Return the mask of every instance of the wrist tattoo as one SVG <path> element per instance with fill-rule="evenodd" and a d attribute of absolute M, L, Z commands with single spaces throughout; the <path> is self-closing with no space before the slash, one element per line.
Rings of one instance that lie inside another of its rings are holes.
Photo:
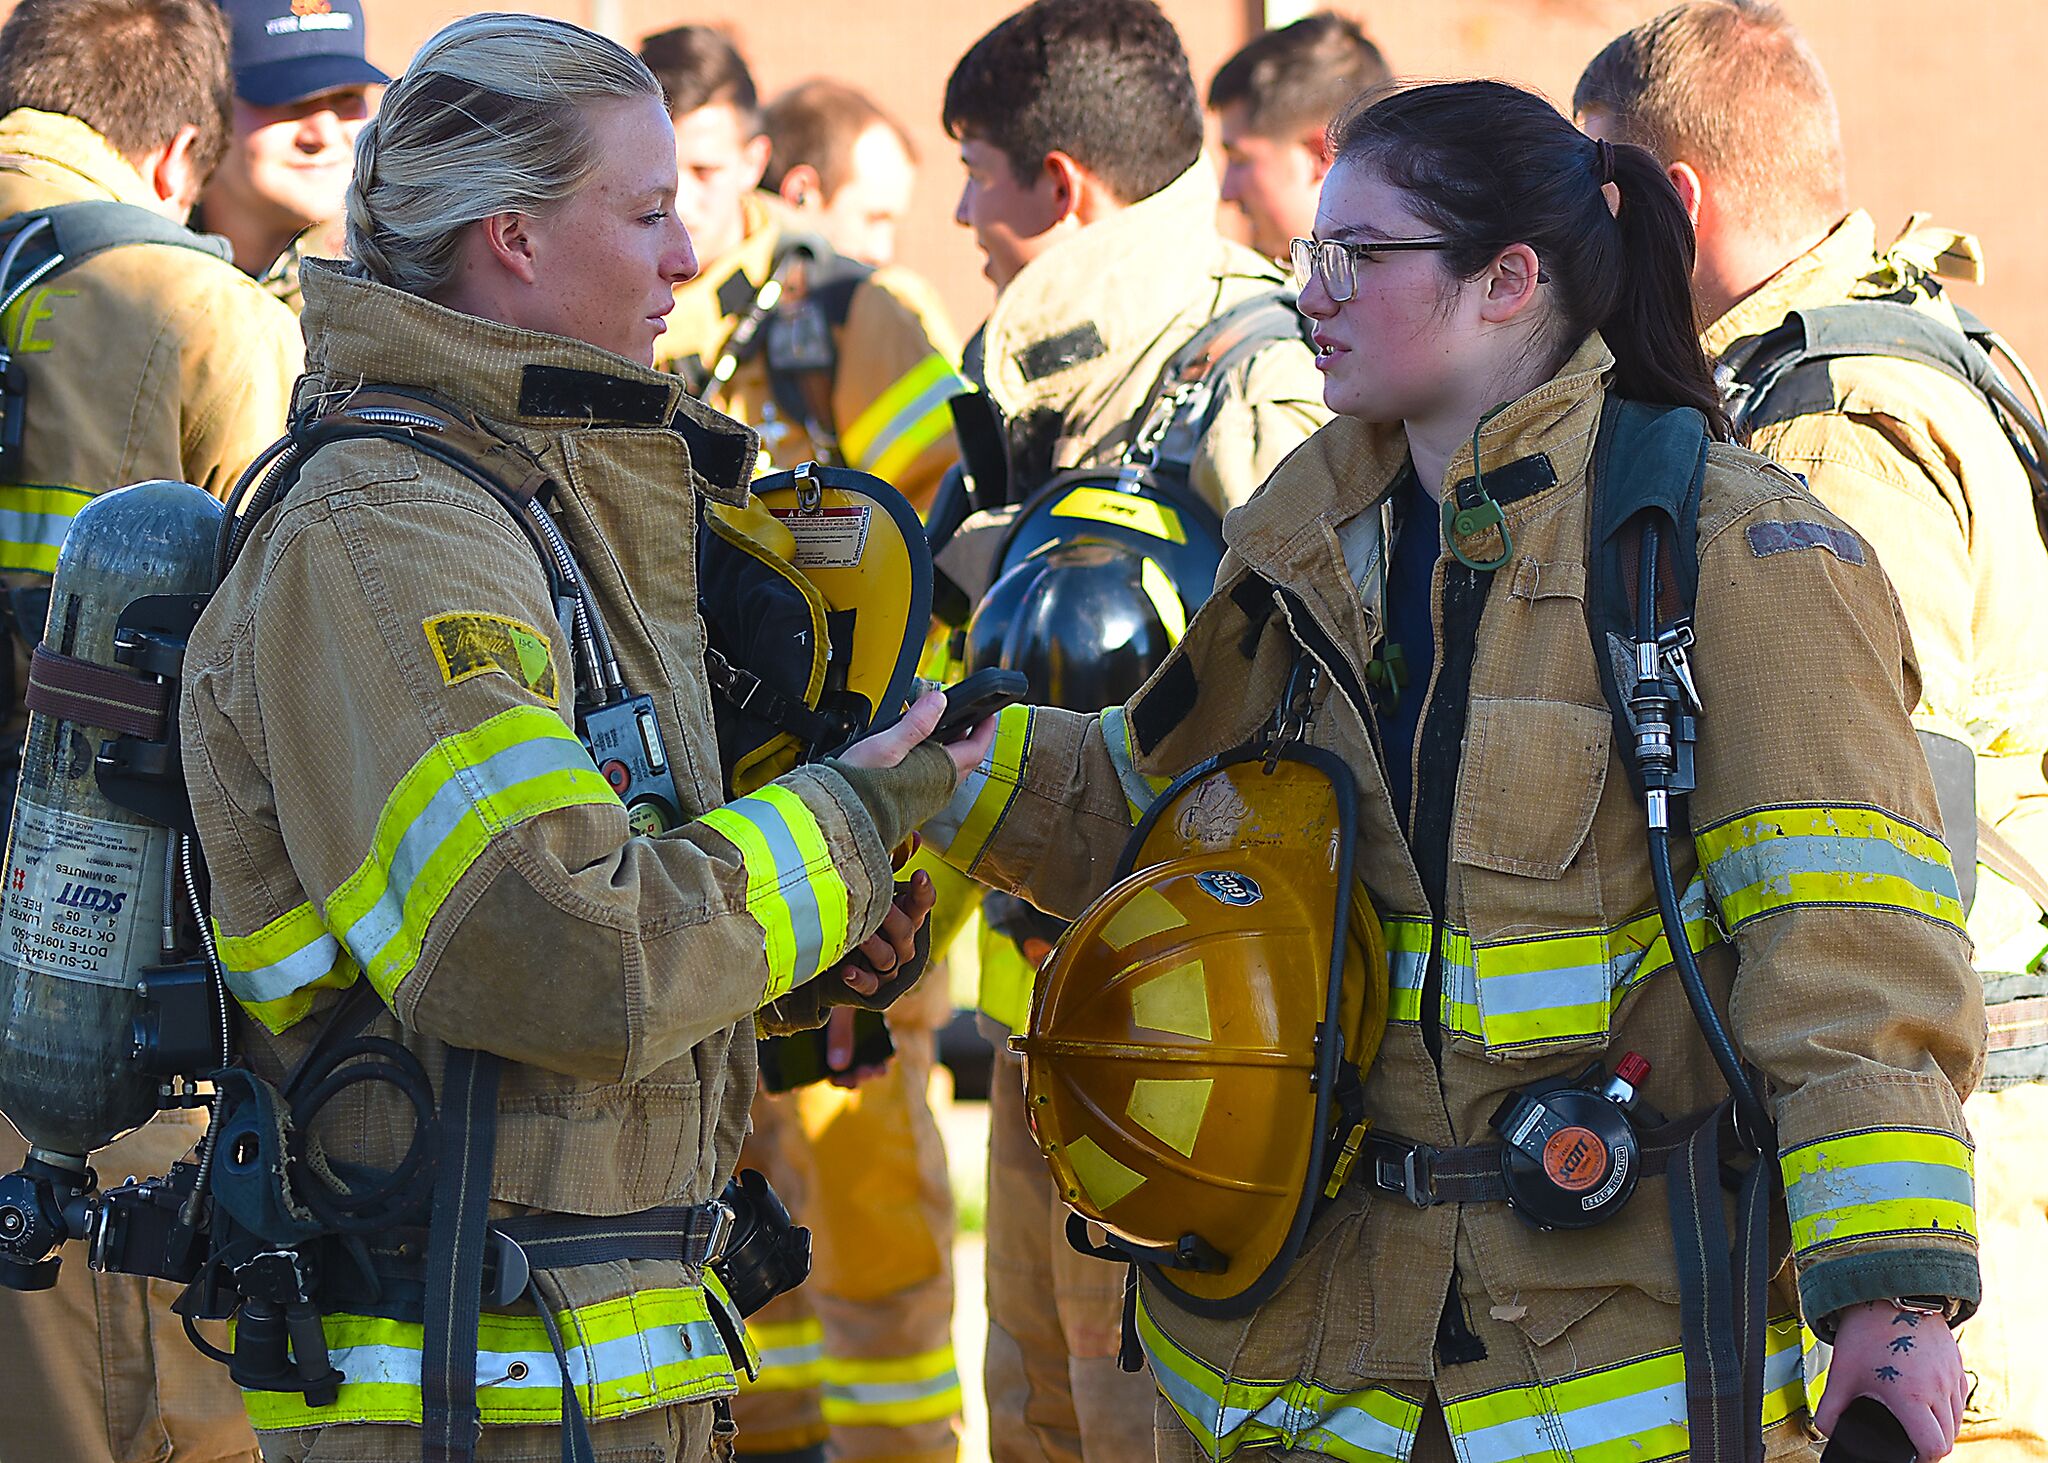
<path fill-rule="evenodd" d="M 1915 1340 L 1911 1335 L 1901 1335 L 1891 1339 L 1888 1344 L 1889 1350 L 1895 1354 L 1902 1354 L 1914 1350 Z"/>
<path fill-rule="evenodd" d="M 1918 1314 L 1906 1311 L 1898 1311 L 1895 1315 L 1893 1325 L 1903 1324 L 1910 1328 L 1917 1328 L 1923 1318 Z"/>

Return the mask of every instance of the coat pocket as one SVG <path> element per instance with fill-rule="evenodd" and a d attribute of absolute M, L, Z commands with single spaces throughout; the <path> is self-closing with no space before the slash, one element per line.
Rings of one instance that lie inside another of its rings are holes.
<path fill-rule="evenodd" d="M 1452 857 L 1459 866 L 1459 908 L 1467 927 L 1446 934 L 1446 982 L 1461 1017 L 1456 1027 L 1491 1052 L 1537 1054 L 1604 1041 L 1610 1021 L 1610 968 L 1598 869 L 1588 838 L 1607 778 L 1613 724 L 1606 709 L 1541 699 L 1474 697 L 1452 831 Z"/>
<path fill-rule="evenodd" d="M 1458 785 L 1452 850 L 1455 861 L 1507 874 L 1543 880 L 1560 880 L 1586 841 L 1604 787 L 1613 731 L 1610 711 L 1550 699 L 1473 697 Z"/>
<path fill-rule="evenodd" d="M 697 1170 L 702 1133 L 702 1097 L 697 1081 L 650 1081 L 522 1094 L 510 1093 L 501 1101 L 492 1197 L 498 1200 L 556 1213 L 601 1216 L 635 1212 L 667 1203 L 683 1190 Z"/>

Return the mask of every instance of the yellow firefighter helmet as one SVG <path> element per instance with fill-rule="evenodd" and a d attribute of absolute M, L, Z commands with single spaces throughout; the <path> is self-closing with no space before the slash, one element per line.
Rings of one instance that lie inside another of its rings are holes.
<path fill-rule="evenodd" d="M 1204 764 L 1172 784 L 1142 820 L 1121 863 L 1127 874 L 1070 927 L 1038 984 L 1028 1034 L 1013 1043 L 1025 1056 L 1028 1113 L 1063 1200 L 1199 1314 L 1236 1315 L 1257 1305 L 1286 1272 L 1344 1147 L 1354 1150 L 1363 1128 L 1357 1082 L 1376 1054 L 1387 1021 L 1388 971 L 1380 925 L 1352 871 L 1353 782 L 1340 761 L 1314 749 L 1288 747 L 1276 757 L 1251 751 Z"/>
<path fill-rule="evenodd" d="M 713 687 L 721 762 L 730 795 L 746 794 L 794 767 L 894 721 L 915 697 L 917 663 L 931 619 L 932 570 L 928 546 L 914 508 L 892 486 L 870 474 L 806 463 L 796 469 L 757 479 L 745 506 L 712 505 L 700 534 L 699 589 L 709 642 L 706 667 Z"/>

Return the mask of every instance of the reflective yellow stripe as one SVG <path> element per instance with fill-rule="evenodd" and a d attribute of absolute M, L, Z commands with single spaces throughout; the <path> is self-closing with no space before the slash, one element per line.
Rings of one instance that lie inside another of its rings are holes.
<path fill-rule="evenodd" d="M 1138 752 L 1125 707 L 1118 706 L 1104 709 L 1100 715 L 1100 725 L 1110 757 L 1124 792 L 1134 826 L 1157 798 L 1171 784 L 1171 779 L 1140 773 L 1137 768 Z"/>
<path fill-rule="evenodd" d="M 849 944 L 851 893 L 834 862 L 822 828 L 804 800 L 786 788 L 770 784 L 705 815 L 701 821 L 727 838 L 741 853 L 747 881 L 746 910 L 763 931 L 768 975 L 761 1003 L 776 999 L 797 983 L 810 980 L 845 954 Z"/>
<path fill-rule="evenodd" d="M 1459 1441 L 1460 1463 L 1535 1463 L 1570 1457 L 1576 1463 L 1648 1463 L 1685 1455 L 1689 1450 L 1683 1357 L 1677 1349 L 1538 1386 L 1511 1388 L 1445 1403 L 1449 1433 Z M 1801 1332 L 1796 1316 L 1772 1320 L 1767 1327 L 1762 1424 L 1767 1428 L 1803 1412 Z"/>
<path fill-rule="evenodd" d="M 741 1372 L 758 1374 L 763 1362 L 750 1329 L 745 1323 L 727 1288 L 714 1269 L 707 1265 L 699 1273 L 706 1294 L 707 1306 L 715 1316 L 721 1311 L 739 1341 L 743 1355 L 739 1357 L 729 1357 Z"/>
<path fill-rule="evenodd" d="M 990 752 L 975 770 L 963 777 L 947 807 L 925 825 L 924 833 L 947 861 L 970 875 L 1014 799 L 1028 754 L 1034 710 L 1027 706 L 1012 706 L 999 713 L 996 737 Z"/>
<path fill-rule="evenodd" d="M 1027 1028 L 1036 975 L 1013 940 L 983 925 L 980 929 L 977 944 L 979 961 L 977 1008 L 1007 1030 L 1020 1033 Z"/>
<path fill-rule="evenodd" d="M 759 1378 L 740 1381 L 743 1392 L 804 1390 L 820 1386 L 824 1378 L 823 1324 L 813 1316 L 791 1322 L 750 1324 L 748 1329 L 759 1355 Z"/>
<path fill-rule="evenodd" d="M 1803 1253 L 1858 1239 L 1935 1232 L 1975 1235 L 1973 1156 L 1969 1145 L 1950 1133 L 1920 1129 L 1876 1129 L 1824 1139 L 1787 1151 L 1780 1157 L 1795 1250 Z"/>
<path fill-rule="evenodd" d="M 1383 919 L 1383 933 L 1388 952 L 1390 985 L 1389 1021 L 1412 1023 L 1420 1022 L 1421 995 L 1432 938 L 1432 922 L 1426 918 L 1388 916 Z"/>
<path fill-rule="evenodd" d="M 909 370 L 864 409 L 840 436 L 842 455 L 852 467 L 889 479 L 951 428 L 948 402 L 953 395 L 971 389 L 943 356 L 934 352 Z"/>
<path fill-rule="evenodd" d="M 416 964 L 429 925 L 456 884 L 497 835 L 534 816 L 569 806 L 620 806 L 619 800 L 573 733 L 552 710 L 528 705 L 511 707 L 467 731 L 440 739 L 397 783 L 380 814 L 370 855 L 326 903 L 325 919 L 387 1002 Z"/>
<path fill-rule="evenodd" d="M 1162 566 L 1154 559 L 1145 557 L 1141 571 L 1141 586 L 1159 616 L 1171 644 L 1178 644 L 1184 635 L 1187 622 L 1186 609 L 1174 584 Z"/>
<path fill-rule="evenodd" d="M 62 542 L 75 516 L 96 495 L 86 490 L 64 486 L 0 485 L 0 571 L 54 574 Z"/>
<path fill-rule="evenodd" d="M 1230 1458 L 1239 1448 L 1275 1445 L 1359 1463 L 1406 1463 L 1423 1413 L 1419 1401 L 1379 1387 L 1343 1394 L 1307 1381 L 1266 1382 L 1231 1379 L 1171 1340 L 1150 1317 L 1141 1287 L 1137 1301 L 1137 1331 L 1160 1391 L 1212 1460 Z"/>
<path fill-rule="evenodd" d="M 328 930 L 311 902 L 293 908 L 247 936 L 228 936 L 215 921 L 216 945 L 227 985 L 243 1009 L 274 1033 L 280 1033 L 301 1019 L 311 1007 L 316 989 L 346 989 L 361 973 L 353 959 Z"/>
<path fill-rule="evenodd" d="M 1713 894 L 1731 929 L 1785 909 L 1806 905 L 1839 905 L 1898 909 L 1962 928 L 1963 914 L 1948 852 L 1937 836 L 1874 808 L 1815 806 L 1772 807 L 1745 813 L 1701 833 L 1696 841 Z"/>
<path fill-rule="evenodd" d="M 736 1378 L 701 1291 L 693 1288 L 655 1289 L 556 1313 L 572 1381 L 589 1418 L 614 1418 L 654 1407 L 732 1393 Z M 333 1406 L 312 1409 L 296 1394 L 248 1391 L 243 1398 L 253 1425 L 266 1430 L 367 1422 L 417 1425 L 421 1419 L 421 1325 L 339 1312 L 321 1319 L 334 1364 L 347 1377 Z M 562 1375 L 539 1316 L 484 1313 L 480 1317 L 477 1368 L 479 1409 L 485 1423 L 560 1423 Z"/>
<path fill-rule="evenodd" d="M 1653 909 L 1606 930 L 1567 931 L 1476 946 L 1463 929 L 1446 928 L 1443 939 L 1441 1020 L 1445 1031 L 1503 1050 L 1595 1036 L 1609 1029 L 1612 1013 L 1643 980 L 1672 964 L 1660 917 Z M 1392 1021 L 1419 1021 L 1422 983 L 1427 970 L 1432 926 L 1427 918 L 1394 915 L 1384 921 L 1388 949 Z M 1705 881 L 1696 877 L 1680 898 L 1694 952 L 1703 951 L 1723 938 L 1711 915 Z"/>
<path fill-rule="evenodd" d="M 826 1358 L 824 1365 L 823 1417 L 827 1423 L 841 1426 L 904 1427 L 950 1419 L 961 1412 L 961 1391 L 953 1350 L 949 1346 L 909 1357 L 873 1359 Z"/>

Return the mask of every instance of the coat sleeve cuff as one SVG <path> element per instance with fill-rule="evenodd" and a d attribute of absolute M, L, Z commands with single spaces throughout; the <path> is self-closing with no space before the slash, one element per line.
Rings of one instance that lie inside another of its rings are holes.
<path fill-rule="evenodd" d="M 1912 1296 L 1942 1296 L 1960 1302 L 1959 1321 L 1974 1313 L 1981 1297 L 1980 1270 L 1975 1255 L 1944 1248 L 1906 1248 L 1847 1255 L 1813 1262 L 1802 1270 L 1799 1281 L 1802 1308 L 1812 1330 L 1824 1340 L 1833 1342 L 1835 1314 L 1860 1303 Z"/>
<path fill-rule="evenodd" d="M 897 766 L 890 768 L 856 768 L 834 758 L 824 763 L 848 783 L 870 816 L 886 849 L 894 850 L 916 828 L 943 808 L 954 791 L 957 776 L 949 755 L 937 743 L 926 742 L 913 749 Z"/>

